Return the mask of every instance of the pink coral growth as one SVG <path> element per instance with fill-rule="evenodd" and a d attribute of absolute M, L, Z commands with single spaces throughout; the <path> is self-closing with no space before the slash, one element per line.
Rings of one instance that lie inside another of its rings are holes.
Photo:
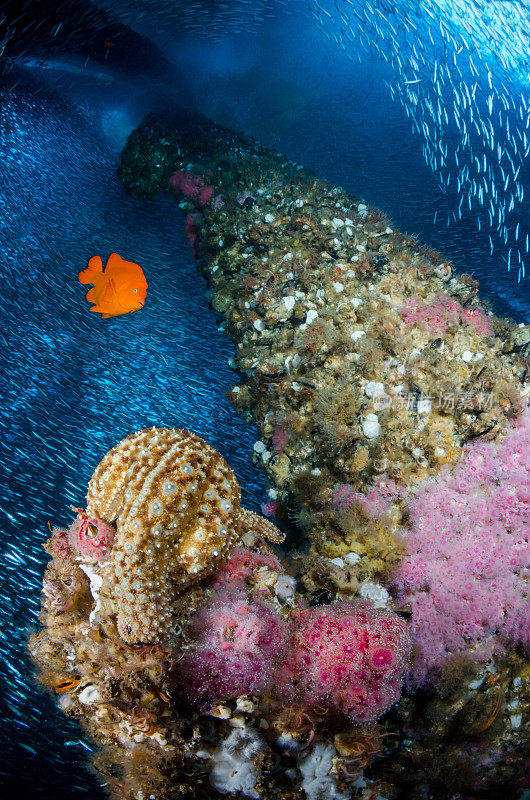
<path fill-rule="evenodd" d="M 196 641 L 195 649 L 186 652 L 179 665 L 182 681 L 188 701 L 194 704 L 207 700 L 213 701 L 249 693 L 262 693 L 271 687 L 286 645 L 287 629 L 272 607 L 261 601 L 249 601 L 245 593 L 239 590 L 222 590 L 215 593 L 210 603 L 195 616 L 192 627 L 192 633 Z"/>
<path fill-rule="evenodd" d="M 348 484 L 341 484 L 336 486 L 333 491 L 333 506 L 341 511 L 358 505 L 369 519 L 376 519 L 384 515 L 388 511 L 395 500 L 402 496 L 402 490 L 394 480 L 378 479 L 365 493 L 357 492 Z"/>
<path fill-rule="evenodd" d="M 54 557 L 64 560 L 72 553 L 68 539 L 68 530 L 63 529 L 55 526 L 52 531 L 52 535 L 49 541 L 49 548 L 48 552 Z"/>
<path fill-rule="evenodd" d="M 202 208 L 212 197 L 214 192 L 213 187 L 207 184 L 201 176 L 189 171 L 183 170 L 175 172 L 170 178 L 169 183 L 171 187 L 193 201 L 198 206 Z"/>
<path fill-rule="evenodd" d="M 490 321 L 483 311 L 477 307 L 464 309 L 456 299 L 440 294 L 435 297 L 434 302 L 426 303 L 418 298 L 408 298 L 405 306 L 398 310 L 404 322 L 408 325 L 416 325 L 427 330 L 434 335 L 445 335 L 449 329 L 449 325 L 468 324 L 472 325 L 479 334 L 486 336 L 492 335 L 492 329 Z"/>
<path fill-rule="evenodd" d="M 289 442 L 289 431 L 285 428 L 279 425 L 276 425 L 272 435 L 272 439 L 273 445 L 275 452 L 280 452 L 286 447 Z"/>
<path fill-rule="evenodd" d="M 200 247 L 199 242 L 200 228 L 202 220 L 202 215 L 198 213 L 188 214 L 185 221 L 185 235 L 189 242 L 194 259 L 199 257 L 199 251 Z"/>
<path fill-rule="evenodd" d="M 261 504 L 261 510 L 264 515 L 268 517 L 274 517 L 278 511 L 279 503 L 277 499 L 271 499 Z"/>
<path fill-rule="evenodd" d="M 472 308 L 465 308 L 462 312 L 462 321 L 473 326 L 480 335 L 486 336 L 490 336 L 494 333 L 489 319 L 481 309 L 477 307 Z"/>
<path fill-rule="evenodd" d="M 300 612 L 295 618 L 293 635 L 284 667 L 286 682 L 292 681 L 296 693 L 306 702 L 324 703 L 358 722 L 375 720 L 399 698 L 403 675 L 410 653 L 410 636 L 406 621 L 392 612 L 377 610 L 365 601 L 337 603 L 333 605 Z"/>
<path fill-rule="evenodd" d="M 258 570 L 265 567 L 281 574 L 285 570 L 278 558 L 272 553 L 261 553 L 241 547 L 236 547 L 232 553 L 230 558 L 217 572 L 214 577 L 214 587 L 229 586 L 243 588 L 246 581 Z"/>
<path fill-rule="evenodd" d="M 104 560 L 110 556 L 115 534 L 115 528 L 98 519 L 89 517 L 82 509 L 72 508 L 79 513 L 68 530 L 68 542 L 74 551 L 83 556 L 96 561 Z"/>
<path fill-rule="evenodd" d="M 474 647 L 485 657 L 494 649 L 519 642 L 530 648 L 530 606 L 528 594 L 528 574 L 530 566 L 530 412 L 528 409 L 508 431 L 503 441 L 477 442 L 467 447 L 459 464 L 423 485 L 409 503 L 410 519 L 403 538 L 409 554 L 401 563 L 393 580 L 399 603 L 411 604 L 413 638 L 417 655 L 408 678 L 410 686 L 417 687 L 435 680 L 442 665 L 449 655 Z"/>

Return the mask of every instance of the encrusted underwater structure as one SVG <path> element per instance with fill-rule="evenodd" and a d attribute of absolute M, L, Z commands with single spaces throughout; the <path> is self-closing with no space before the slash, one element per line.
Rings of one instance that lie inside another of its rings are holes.
<path fill-rule="evenodd" d="M 209 281 L 212 305 L 237 348 L 233 365 L 241 378 L 229 391 L 236 408 L 262 431 L 253 454 L 272 482 L 262 513 L 289 530 L 292 520 L 305 536 L 289 556 L 274 553 L 263 537 L 280 542 L 283 536 L 272 522 L 241 508 L 238 483 L 222 456 L 192 433 L 154 428 L 131 435 L 105 456 L 90 482 L 86 504 L 68 530 L 55 530 L 46 547 L 52 557 L 44 579 L 42 629 L 29 643 L 43 682 L 53 688 L 65 713 L 80 717 L 89 733 L 102 747 L 95 764 L 112 796 L 137 799 L 222 796 L 319 800 L 342 798 L 518 798 L 529 784 L 530 618 L 528 591 L 530 510 L 530 329 L 496 318 L 477 298 L 477 284 L 470 276 L 457 275 L 444 257 L 396 231 L 378 210 L 307 173 L 301 166 L 202 118 L 148 118 L 130 137 L 119 168 L 126 190 L 153 198 L 161 191 L 173 193 L 185 216 L 187 238 Z"/>

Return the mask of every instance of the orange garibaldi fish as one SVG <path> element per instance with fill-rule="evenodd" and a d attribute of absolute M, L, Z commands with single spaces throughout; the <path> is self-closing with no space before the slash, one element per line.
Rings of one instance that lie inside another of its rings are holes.
<path fill-rule="evenodd" d="M 93 312 L 100 313 L 104 319 L 114 316 L 133 312 L 144 307 L 148 285 L 141 267 L 135 263 L 123 260 L 117 253 L 112 253 L 108 259 L 104 272 L 101 258 L 97 256 L 92 257 L 88 263 L 88 268 L 80 272 L 78 278 L 81 284 L 92 284 L 93 288 L 89 290 L 85 297 L 87 301 L 95 304 L 89 309 Z"/>

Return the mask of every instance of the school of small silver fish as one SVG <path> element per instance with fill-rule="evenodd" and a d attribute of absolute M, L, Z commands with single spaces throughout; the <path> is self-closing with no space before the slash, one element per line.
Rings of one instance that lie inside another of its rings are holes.
<path fill-rule="evenodd" d="M 527 32 L 530 7 L 529 2 L 490 2 L 486 0 L 404 0 L 398 4 L 380 0 L 361 2 L 357 0 L 308 0 L 315 20 L 322 28 L 323 33 L 349 56 L 360 59 L 375 54 L 392 68 L 392 81 L 388 83 L 391 97 L 402 105 L 412 124 L 413 131 L 423 138 L 423 155 L 427 164 L 438 178 L 443 192 L 454 198 L 453 207 L 446 221 L 447 226 L 457 224 L 465 213 L 475 215 L 477 229 L 488 232 L 491 252 L 500 246 L 505 253 L 507 270 L 517 269 L 519 282 L 524 277 L 530 249 L 528 229 L 522 221 L 524 197 L 523 175 L 530 150 L 530 94 L 528 90 L 530 63 Z M 435 212 L 434 223 L 443 222 Z"/>
<path fill-rule="evenodd" d="M 200 0 L 154 3 L 150 0 L 138 0 L 125 4 L 111 0 L 99 0 L 97 6 L 115 15 L 137 30 L 139 25 L 156 32 L 183 32 L 192 37 L 214 39 L 225 36 L 250 34 L 282 12 L 309 18 L 320 27 L 324 36 L 350 58 L 362 60 L 374 56 L 392 68 L 388 86 L 392 99 L 400 104 L 411 121 L 413 132 L 423 138 L 423 156 L 449 200 L 449 211 L 435 211 L 433 223 L 453 226 L 474 216 L 477 230 L 489 237 L 490 253 L 501 253 L 508 270 L 517 270 L 518 281 L 524 278 L 530 255 L 530 236 L 524 223 L 524 169 L 530 150 L 530 93 L 527 87 L 530 69 L 527 27 L 530 16 L 530 1 L 506 2 L 499 0 L 405 0 L 397 4 L 386 0 L 302 0 L 299 4 L 282 0 L 220 0 L 214 4 Z"/>
<path fill-rule="evenodd" d="M 184 0 L 176 0 L 172 2 L 153 2 L 153 0 L 133 0 L 124 4 L 113 0 L 98 0 L 97 5 L 120 17 L 124 22 L 132 26 L 147 25 L 150 31 L 152 27 L 159 31 L 183 31 L 190 36 L 198 38 L 219 39 L 228 35 L 238 35 L 252 32 L 266 19 L 273 17 L 277 8 L 289 5 L 288 0 L 218 0 L 214 3 L 203 0 L 195 0 L 191 3 Z"/>
<path fill-rule="evenodd" d="M 402 106 L 411 123 L 413 132 L 423 138 L 422 155 L 449 200 L 449 211 L 435 211 L 433 223 L 455 226 L 464 218 L 474 217 L 477 230 L 489 236 L 490 254 L 501 253 L 508 270 L 517 270 L 518 281 L 524 278 L 530 255 L 530 237 L 523 220 L 525 163 L 530 151 L 530 93 L 527 88 L 530 70 L 527 29 L 530 16 L 530 2 L 500 2 L 488 0 L 407 0 L 395 4 L 385 0 L 305 0 L 297 5 L 280 0 L 224 0 L 213 6 L 201 0 L 154 5 L 148 0 L 138 0 L 119 13 L 131 16 L 137 25 L 139 17 L 167 28 L 176 25 L 191 36 L 214 39 L 224 35 L 249 33 L 281 10 L 308 17 L 321 28 L 324 36 L 352 59 L 379 58 L 393 70 L 388 85 L 391 98 Z M 103 1 L 116 12 L 122 4 Z"/>

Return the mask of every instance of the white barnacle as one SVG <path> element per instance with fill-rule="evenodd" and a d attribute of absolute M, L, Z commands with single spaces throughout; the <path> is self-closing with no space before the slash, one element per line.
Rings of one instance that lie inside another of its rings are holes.
<path fill-rule="evenodd" d="M 86 705 L 94 704 L 99 703 L 103 699 L 98 687 L 92 684 L 88 684 L 78 695 L 78 700 L 82 703 Z"/>
<path fill-rule="evenodd" d="M 380 435 L 381 431 L 381 426 L 378 420 L 377 415 L 369 413 L 371 414 L 367 414 L 362 424 L 362 429 L 363 433 L 368 439 L 372 439 L 376 438 Z"/>

